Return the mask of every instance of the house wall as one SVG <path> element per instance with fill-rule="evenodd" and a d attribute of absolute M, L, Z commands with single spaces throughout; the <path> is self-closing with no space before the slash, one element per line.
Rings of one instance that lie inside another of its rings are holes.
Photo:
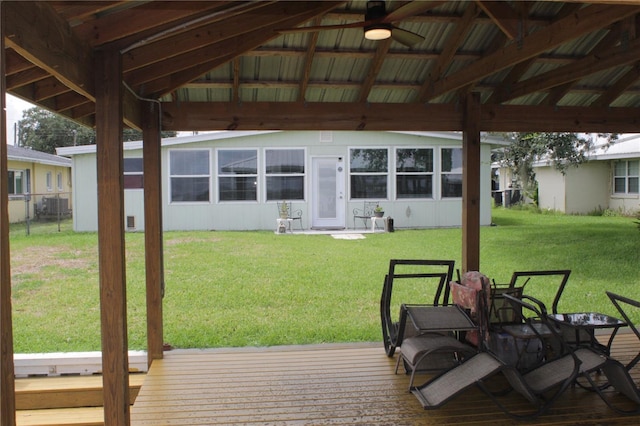
<path fill-rule="evenodd" d="M 566 206 L 565 175 L 564 176 L 552 167 L 549 166 L 541 167 L 535 169 L 536 179 L 538 183 L 538 205 L 541 209 L 565 212 Z"/>
<path fill-rule="evenodd" d="M 69 167 L 57 166 L 32 162 L 28 162 L 8 160 L 8 170 L 30 171 L 30 188 L 24 188 L 24 191 L 28 191 L 31 195 L 28 206 L 28 214 L 31 219 L 35 218 L 35 204 L 41 201 L 43 197 L 57 197 L 69 199 L 68 200 L 70 210 L 72 207 L 72 198 L 71 189 L 72 179 Z M 11 223 L 25 222 L 27 214 L 27 207 L 23 195 L 9 196 L 9 219 Z M 62 188 L 58 188 L 57 181 L 57 177 L 58 173 L 62 173 Z M 51 173 L 51 187 L 47 187 L 46 177 L 49 172 Z"/>
<path fill-rule="evenodd" d="M 608 208 L 611 191 L 610 163 L 601 161 L 584 163 L 577 168 L 571 168 L 567 171 L 566 178 L 566 203 L 565 212 L 571 214 L 586 214 L 598 209 Z"/>
<path fill-rule="evenodd" d="M 612 173 L 613 161 L 591 161 L 576 168 L 569 168 L 564 176 L 552 166 L 536 167 L 536 177 L 539 187 L 539 207 L 543 209 L 551 209 L 570 214 L 587 214 L 594 211 L 607 209 L 618 210 L 628 213 L 633 213 L 640 210 L 640 197 L 636 194 L 613 194 Z"/>
<path fill-rule="evenodd" d="M 257 148 L 259 169 L 263 164 L 264 148 L 292 147 L 305 149 L 306 161 L 305 201 L 293 201 L 293 209 L 303 209 L 303 224 L 306 229 L 310 228 L 311 198 L 311 162 L 313 157 L 341 156 L 347 169 L 350 147 L 433 147 L 435 152 L 434 167 L 440 168 L 439 147 L 461 148 L 461 138 L 439 138 L 383 132 L 310 132 L 278 132 L 213 140 L 206 140 L 185 144 L 165 145 L 162 150 L 163 188 L 163 221 L 165 230 L 275 230 L 277 211 L 276 201 L 264 202 L 265 193 L 258 191 L 258 202 L 217 202 L 216 167 L 216 148 Z M 393 217 L 395 228 L 413 228 L 461 226 L 462 204 L 459 198 L 441 200 L 438 180 L 434 186 L 434 199 L 396 200 L 393 179 L 388 180 L 389 195 L 387 200 L 378 200 L 385 210 L 385 215 Z M 211 203 L 170 203 L 168 166 L 169 162 L 169 152 L 175 149 L 208 149 L 212 176 Z M 95 153 L 73 155 L 75 180 L 73 196 L 83 200 L 74 213 L 74 228 L 78 231 L 93 231 L 97 230 L 96 167 Z M 481 224 L 489 226 L 491 219 L 490 146 L 483 143 L 481 187 L 482 191 Z M 144 195 L 142 190 L 125 190 L 125 216 L 133 216 L 135 220 L 135 230 L 144 230 Z M 345 218 L 348 229 L 353 227 L 353 208 L 362 207 L 363 200 L 350 200 L 348 177 L 347 172 Z M 125 157 L 142 157 L 141 149 L 125 150 Z M 264 174 L 258 173 L 258 186 L 261 190 L 265 187 Z M 320 138 L 324 136 L 331 135 L 331 139 Z"/>

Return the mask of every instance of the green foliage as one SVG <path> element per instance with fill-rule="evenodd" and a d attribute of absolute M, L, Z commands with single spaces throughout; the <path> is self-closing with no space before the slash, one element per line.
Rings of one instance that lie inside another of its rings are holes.
<path fill-rule="evenodd" d="M 369 234 L 361 240 L 336 240 L 327 235 L 278 235 L 272 232 L 164 232 L 166 293 L 163 301 L 165 341 L 179 348 L 198 348 L 344 342 L 380 341 L 379 297 L 390 258 L 433 259 L 454 259 L 461 268 L 461 230 L 449 228 Z M 640 300 L 639 272 L 640 235 L 629 218 L 540 214 L 533 211 L 498 208 L 493 210 L 493 221 L 498 225 L 481 228 L 481 271 L 500 283 L 508 282 L 514 270 L 571 269 L 572 273 L 560 306 L 567 311 L 591 310 L 616 315 L 604 292 L 610 290 Z M 11 235 L 14 343 L 16 353 L 100 350 L 100 326 L 97 235 L 93 233 L 41 232 L 29 236 L 19 233 Z M 146 324 L 144 246 L 144 233 L 126 233 L 126 251 L 129 346 L 133 349 L 144 349 L 146 344 Z M 419 296 L 409 295 L 408 299 L 395 303 L 418 300 Z"/>
<path fill-rule="evenodd" d="M 59 147 L 81 145 L 95 144 L 96 138 L 94 130 L 78 124 L 62 116 L 37 107 L 33 107 L 23 112 L 23 117 L 18 123 L 18 145 L 31 148 L 38 151 L 55 154 L 55 149 Z M 123 141 L 142 140 L 142 132 L 126 128 L 123 132 Z M 176 132 L 162 132 L 162 137 L 174 137 Z"/>
<path fill-rule="evenodd" d="M 509 133 L 503 134 L 504 138 L 510 141 L 510 145 L 494 155 L 494 160 L 511 169 L 525 189 L 532 189 L 535 181 L 535 173 L 532 166 L 536 161 L 547 160 L 558 170 L 564 174 L 571 167 L 576 167 L 586 161 L 588 152 L 593 148 L 593 141 L 591 135 L 565 132 L 563 133 L 532 132 L 528 133 Z M 606 138 L 609 144 L 614 143 L 617 138 L 617 134 L 598 134 L 597 138 Z"/>

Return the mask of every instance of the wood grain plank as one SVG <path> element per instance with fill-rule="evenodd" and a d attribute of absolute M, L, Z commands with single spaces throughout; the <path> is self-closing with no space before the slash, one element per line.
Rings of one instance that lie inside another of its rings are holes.
<path fill-rule="evenodd" d="M 438 410 L 425 411 L 408 391 L 408 377 L 404 374 L 394 374 L 395 360 L 387 358 L 381 344 L 356 345 L 316 345 L 312 347 L 258 348 L 167 352 L 164 359 L 154 361 L 131 412 L 132 425 L 296 424 L 350 424 L 459 425 L 476 424 L 511 425 L 514 421 L 503 413 L 478 389 L 471 389 Z M 629 418 L 612 413 L 595 393 L 576 387 L 567 391 L 549 413 L 527 424 L 537 425 L 606 424 L 629 424 Z M 633 334 L 621 333 L 614 342 L 613 354 L 623 362 L 630 360 L 640 349 L 640 344 Z M 503 401 L 508 408 L 525 414 L 532 406 L 517 394 L 506 396 Z M 611 390 L 606 393 L 613 401 L 629 408 L 631 403 Z M 505 385 L 504 378 L 497 377 L 488 383 L 494 386 Z"/>

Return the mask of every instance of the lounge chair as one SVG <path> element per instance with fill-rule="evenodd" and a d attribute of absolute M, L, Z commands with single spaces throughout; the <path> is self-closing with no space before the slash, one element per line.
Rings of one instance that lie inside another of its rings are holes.
<path fill-rule="evenodd" d="M 636 313 L 640 314 L 640 302 L 608 291 L 606 293 L 629 327 L 639 340 L 640 342 L 640 332 L 626 311 L 628 308 L 635 309 Z M 631 369 L 640 361 L 640 351 L 626 366 L 627 371 Z"/>
<path fill-rule="evenodd" d="M 573 384 L 578 377 L 584 376 L 591 380 L 588 374 L 601 368 L 606 362 L 606 357 L 588 348 L 581 348 L 573 352 L 568 348 L 565 355 L 547 362 L 525 374 L 521 374 L 517 369 L 504 363 L 495 355 L 489 352 L 481 352 L 455 367 L 443 373 L 420 386 L 410 389 L 426 409 L 433 409 L 441 406 L 470 387 L 476 386 L 483 390 L 506 414 L 518 419 L 529 419 L 537 417 L 547 411 L 564 391 Z M 512 389 L 524 396 L 534 407 L 532 411 L 524 414 L 511 411 L 500 401 L 499 394 L 487 387 L 486 380 L 500 372 L 504 374 Z M 546 312 L 543 304 L 532 298 L 522 297 L 538 305 L 538 307 L 526 301 L 505 295 L 510 302 L 530 311 L 545 322 Z M 561 335 L 554 331 L 555 336 L 562 341 Z"/>
<path fill-rule="evenodd" d="M 391 306 L 393 291 L 395 281 L 407 279 L 435 283 L 432 302 L 430 302 L 433 306 L 448 305 L 449 291 L 446 285 L 452 278 L 455 262 L 451 260 L 424 260 L 402 259 L 390 259 L 389 270 L 384 279 L 380 303 L 380 310 L 383 342 L 387 356 L 392 357 L 397 349 L 402 343 L 403 339 L 411 337 L 416 334 L 415 328 L 406 323 L 400 328 L 400 317 L 396 320 L 392 317 Z M 430 303 L 427 300 L 403 300 L 398 303 L 398 309 L 402 303 Z M 397 270 L 407 267 L 410 272 L 402 273 Z M 425 294 L 430 293 L 428 288 L 425 284 Z M 420 272 L 415 271 L 420 268 Z"/>

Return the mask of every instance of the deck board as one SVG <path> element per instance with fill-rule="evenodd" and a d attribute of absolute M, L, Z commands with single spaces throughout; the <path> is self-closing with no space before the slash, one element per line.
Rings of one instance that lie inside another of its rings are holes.
<path fill-rule="evenodd" d="M 299 424 L 434 425 L 459 425 L 474 424 L 511 425 L 515 421 L 499 410 L 488 397 L 476 389 L 471 389 L 437 410 L 424 410 L 413 395 L 408 392 L 408 375 L 394 374 L 395 360 L 386 356 L 381 344 L 355 344 L 351 345 L 326 345 L 167 352 L 164 359 L 153 362 L 132 409 L 132 425 Z M 633 419 L 613 413 L 596 394 L 577 387 L 568 390 L 546 415 L 526 424 L 564 425 L 631 424 Z M 614 344 L 613 355 L 623 362 L 632 358 L 640 349 L 640 345 L 634 334 L 619 334 Z M 532 409 L 528 402 L 515 394 L 503 400 L 511 408 L 523 412 Z M 623 397 L 609 391 L 614 400 L 630 409 L 630 403 Z M 639 367 L 633 373 L 636 380 L 640 378 Z"/>

